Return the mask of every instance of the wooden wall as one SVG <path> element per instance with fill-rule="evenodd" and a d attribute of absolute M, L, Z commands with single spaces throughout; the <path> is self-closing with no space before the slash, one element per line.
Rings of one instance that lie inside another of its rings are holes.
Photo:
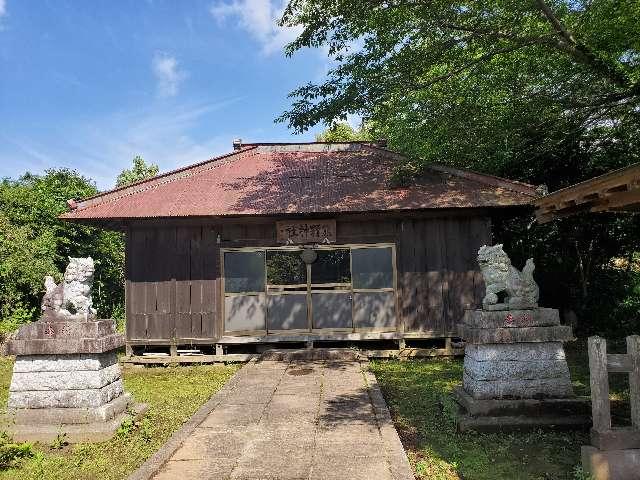
<path fill-rule="evenodd" d="M 133 343 L 211 343 L 221 335 L 220 247 L 276 246 L 275 219 L 260 221 L 256 219 L 243 223 L 188 220 L 181 221 L 151 221 L 130 225 L 127 231 L 126 281 L 127 340 Z M 464 308 L 480 304 L 483 284 L 475 259 L 478 247 L 491 241 L 491 222 L 487 215 L 434 217 L 379 218 L 368 216 L 337 217 L 337 244 L 395 242 L 397 247 L 399 318 L 406 332 L 432 337 L 456 336 L 455 326 L 461 319 Z"/>

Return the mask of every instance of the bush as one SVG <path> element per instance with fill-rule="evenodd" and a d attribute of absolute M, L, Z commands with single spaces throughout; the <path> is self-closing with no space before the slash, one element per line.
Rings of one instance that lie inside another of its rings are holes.
<path fill-rule="evenodd" d="M 44 292 L 43 280 L 45 275 L 52 275 L 57 282 L 61 280 L 70 256 L 94 258 L 96 268 L 92 293 L 94 306 L 101 317 L 108 318 L 124 304 L 124 244 L 122 233 L 105 231 L 61 221 L 57 217 L 67 210 L 66 200 L 83 198 L 95 194 L 97 190 L 93 182 L 73 171 L 62 169 L 47 171 L 44 176 L 33 175 L 28 173 L 16 180 L 0 180 L 0 333 L 10 331 L 39 315 L 41 298 Z"/>

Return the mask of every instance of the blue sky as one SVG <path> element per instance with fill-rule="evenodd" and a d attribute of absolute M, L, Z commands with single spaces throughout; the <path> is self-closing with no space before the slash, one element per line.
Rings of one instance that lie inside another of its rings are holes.
<path fill-rule="evenodd" d="M 210 0 L 206 1 L 138 0 L 65 1 L 61 0 L 0 0 L 0 177 L 16 177 L 27 171 L 40 173 L 49 168 L 70 167 L 95 180 L 100 190 L 112 187 L 119 172 L 138 154 L 160 166 L 161 172 L 230 151 L 234 137 L 248 141 L 309 141 L 320 128 L 295 137 L 284 125 L 272 122 L 289 104 L 287 93 L 301 84 L 322 79 L 329 65 L 325 52 L 311 49 L 286 59 L 281 49 L 297 32 L 280 28 L 275 23 L 284 4 L 279 0 Z"/>

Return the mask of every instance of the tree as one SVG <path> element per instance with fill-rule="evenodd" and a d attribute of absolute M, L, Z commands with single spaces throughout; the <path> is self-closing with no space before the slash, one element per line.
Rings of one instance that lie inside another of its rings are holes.
<path fill-rule="evenodd" d="M 598 130 L 598 138 L 613 141 L 638 128 L 640 95 L 640 3 L 635 0 L 552 1 L 536 0 L 433 1 L 411 0 L 361 2 L 357 0 L 292 0 L 286 9 L 281 23 L 303 28 L 301 35 L 286 48 L 289 55 L 302 48 L 325 45 L 338 62 L 322 84 L 307 84 L 291 92 L 293 106 L 278 119 L 300 132 L 318 123 L 329 124 L 353 112 L 373 122 L 391 144 L 423 162 L 442 161 L 492 171 L 506 163 L 532 163 L 541 155 L 552 153 L 568 141 L 576 143 Z"/>
<path fill-rule="evenodd" d="M 94 303 L 100 315 L 106 318 L 120 315 L 124 299 L 124 242 L 121 234 L 61 221 L 56 217 L 67 210 L 67 200 L 95 195 L 98 189 L 90 180 L 73 171 L 62 169 L 48 171 L 42 176 L 27 173 L 17 180 L 5 179 L 0 183 L 0 331 L 7 331 L 38 316 L 41 297 L 44 291 L 43 282 L 45 275 L 53 275 L 59 282 L 67 265 L 69 256 L 90 256 L 94 258 L 96 267 L 93 292 Z"/>
<path fill-rule="evenodd" d="M 156 176 L 159 170 L 158 166 L 154 164 L 147 164 L 141 156 L 135 156 L 133 160 L 133 165 L 131 169 L 124 169 L 118 176 L 116 182 L 116 187 L 121 187 Z"/>
<path fill-rule="evenodd" d="M 292 107 L 278 118 L 299 133 L 318 123 L 329 124 L 350 114 L 360 114 L 372 128 L 374 138 L 387 138 L 391 147 L 404 152 L 409 160 L 406 171 L 415 172 L 432 162 L 447 163 L 537 184 L 545 183 L 554 190 L 640 160 L 640 8 L 638 0 L 482 0 L 467 2 L 444 0 L 405 0 L 360 2 L 356 0 L 291 0 L 283 15 L 282 25 L 301 27 L 303 32 L 285 49 L 289 55 L 306 47 L 326 46 L 336 65 L 322 83 L 304 85 L 291 92 Z M 637 271 L 612 267 L 612 260 L 634 258 L 640 250 L 640 217 L 612 215 L 584 215 L 538 226 L 529 215 L 494 222 L 494 240 L 504 243 L 518 265 L 532 255 L 540 265 L 536 273 L 547 305 L 576 311 L 583 319 L 582 332 L 601 331 L 625 325 L 624 333 L 640 332 L 639 298 L 640 276 Z"/>
<path fill-rule="evenodd" d="M 356 130 L 349 124 L 345 122 L 340 121 L 335 122 L 318 135 L 316 135 L 316 141 L 323 142 L 343 142 L 356 141 L 371 140 L 370 132 L 365 124 L 360 128 Z"/>

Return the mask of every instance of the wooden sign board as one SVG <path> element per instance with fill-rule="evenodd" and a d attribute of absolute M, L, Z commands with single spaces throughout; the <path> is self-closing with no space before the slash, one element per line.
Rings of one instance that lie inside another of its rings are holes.
<path fill-rule="evenodd" d="M 280 221 L 276 221 L 277 237 L 278 242 L 298 244 L 336 242 L 336 222 L 334 218 L 329 220 L 302 220 Z"/>

